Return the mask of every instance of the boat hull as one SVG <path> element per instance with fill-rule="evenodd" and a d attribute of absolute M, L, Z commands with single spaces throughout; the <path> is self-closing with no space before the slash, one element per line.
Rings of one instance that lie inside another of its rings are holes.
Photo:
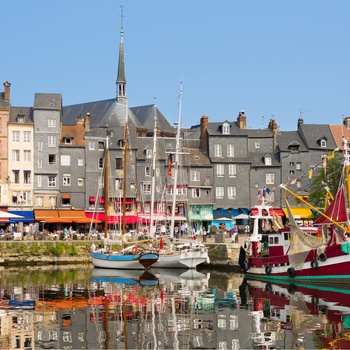
<path fill-rule="evenodd" d="M 197 251 L 183 251 L 175 252 L 171 254 L 167 253 L 160 253 L 158 261 L 151 267 L 160 268 L 170 268 L 191 269 L 195 269 L 199 265 L 204 262 L 208 261 L 208 252 L 199 250 Z"/>
<path fill-rule="evenodd" d="M 262 279 L 271 281 L 306 282 L 318 282 L 345 283 L 350 282 L 350 255 L 347 253 L 348 249 L 343 249 L 341 244 L 327 247 L 321 258 L 316 258 L 317 254 L 315 250 L 310 251 L 302 266 L 298 268 L 293 268 L 289 263 L 288 256 L 254 258 L 248 257 L 249 267 L 245 272 L 247 278 L 251 277 L 257 279 Z M 346 246 L 348 243 L 344 243 Z"/>
<path fill-rule="evenodd" d="M 124 254 L 126 255 L 118 254 L 106 254 L 102 252 L 90 252 L 91 257 L 93 265 L 98 268 L 117 269 L 129 269 L 142 270 L 151 266 L 158 260 L 158 254 L 153 253 L 135 254 Z"/>

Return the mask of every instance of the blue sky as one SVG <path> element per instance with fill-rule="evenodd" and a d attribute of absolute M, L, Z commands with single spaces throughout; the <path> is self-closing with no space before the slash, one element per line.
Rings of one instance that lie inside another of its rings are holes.
<path fill-rule="evenodd" d="M 115 97 L 120 23 L 120 4 L 124 6 L 124 29 L 125 63 L 129 106 L 152 104 L 155 96 L 159 108 L 172 124 L 177 120 L 180 83 L 183 80 L 183 100 L 182 127 L 198 124 L 203 113 L 208 115 L 210 121 L 236 121 L 239 110 L 246 110 L 248 128 L 266 128 L 270 119 L 274 117 L 281 130 L 295 130 L 301 112 L 305 123 L 340 124 L 344 116 L 350 115 L 349 92 L 349 26 L 350 0 L 329 1 L 319 0 L 272 1 L 250 0 L 241 1 L 229 0 L 210 1 L 206 0 L 105 0 L 101 1 L 83 0 L 13 0 L 2 2 L 0 15 L 1 27 L 0 82 L 11 82 L 11 102 L 13 106 L 33 106 L 34 93 L 62 93 L 64 106 Z"/>

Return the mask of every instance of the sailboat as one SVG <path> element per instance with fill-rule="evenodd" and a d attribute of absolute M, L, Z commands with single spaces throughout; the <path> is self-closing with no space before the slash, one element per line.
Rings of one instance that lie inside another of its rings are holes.
<path fill-rule="evenodd" d="M 135 244 L 128 247 L 126 247 L 126 241 L 125 237 L 126 227 L 126 187 L 127 163 L 128 141 L 129 134 L 128 127 L 128 110 L 127 105 L 125 106 L 126 112 L 123 152 L 124 152 L 123 185 L 122 214 L 122 240 L 121 238 L 122 249 L 118 251 L 112 249 L 113 244 L 108 244 L 108 224 L 109 202 L 108 188 L 109 170 L 109 135 L 107 135 L 106 141 L 104 175 L 105 184 L 104 189 L 105 216 L 104 235 L 104 239 L 105 246 L 99 249 L 93 248 L 90 252 L 92 259 L 93 266 L 100 268 L 119 269 L 147 269 L 158 260 L 159 254 L 155 251 L 139 251 L 139 246 Z"/>
<path fill-rule="evenodd" d="M 305 204 L 323 216 L 315 222 L 328 229 L 328 237 L 321 234 L 322 230 L 314 226 L 309 229 L 315 232 L 309 232 L 303 227 L 298 226 L 291 212 L 287 198 L 285 198 L 286 205 L 289 215 L 290 227 L 282 228 L 277 231 L 263 234 L 259 232 L 259 223 L 274 219 L 269 214 L 269 207 L 264 203 L 258 207 L 258 213 L 251 217 L 254 221 L 253 233 L 246 243 L 248 247 L 241 247 L 239 263 L 247 277 L 258 278 L 272 281 L 319 282 L 350 283 L 350 243 L 346 240 L 349 232 L 347 210 L 344 187 L 342 184 L 328 209 L 324 213 L 303 200 L 298 198 Z M 344 173 L 348 175 L 343 177 L 344 181 L 348 180 L 349 157 L 346 153 L 344 165 Z M 294 196 L 297 196 L 284 185 L 279 185 L 285 192 Z M 268 246 L 267 250 L 262 249 L 262 239 Z"/>
<path fill-rule="evenodd" d="M 164 237 L 160 237 L 158 253 L 160 258 L 151 266 L 158 268 L 178 268 L 195 269 L 200 264 L 204 262 L 209 262 L 208 250 L 205 245 L 194 242 L 187 241 L 177 245 L 170 242 L 165 250 L 163 239 Z M 176 194 L 177 182 L 179 163 L 180 139 L 180 130 L 182 101 L 182 83 L 181 85 L 180 92 L 179 113 L 178 118 L 176 140 L 175 159 L 174 180 L 173 187 L 172 210 L 170 230 L 170 237 L 173 237 L 175 218 Z M 152 172 L 151 195 L 150 218 L 151 233 L 153 236 L 154 210 L 155 175 L 156 174 L 155 163 L 157 155 L 156 151 L 157 139 L 157 121 L 155 116 L 155 123 L 153 137 L 153 153 Z"/>

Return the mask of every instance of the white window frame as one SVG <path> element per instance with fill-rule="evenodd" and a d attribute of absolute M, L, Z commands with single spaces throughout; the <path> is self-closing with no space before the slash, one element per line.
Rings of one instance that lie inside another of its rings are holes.
<path fill-rule="evenodd" d="M 41 169 L 43 165 L 43 163 L 42 158 L 39 158 L 38 161 L 38 169 Z"/>
<path fill-rule="evenodd" d="M 222 145 L 220 144 L 214 144 L 214 156 L 217 157 L 222 157 Z"/>
<path fill-rule="evenodd" d="M 52 135 L 48 135 L 48 147 L 52 148 L 55 147 L 56 147 L 56 137 Z"/>
<path fill-rule="evenodd" d="M 225 134 L 230 134 L 230 127 L 228 123 L 224 123 L 222 126 L 222 133 Z"/>
<path fill-rule="evenodd" d="M 145 166 L 145 175 L 146 177 L 150 177 L 151 175 L 151 167 L 149 166 Z"/>
<path fill-rule="evenodd" d="M 191 170 L 190 174 L 191 176 L 191 181 L 195 182 L 199 182 L 200 180 L 200 171 L 198 170 Z"/>
<path fill-rule="evenodd" d="M 143 182 L 142 187 L 143 194 L 151 194 L 151 182 Z"/>
<path fill-rule="evenodd" d="M 275 174 L 273 173 L 267 173 L 266 176 L 266 184 L 274 184 L 275 182 Z"/>
<path fill-rule="evenodd" d="M 269 166 L 267 165 L 272 165 L 272 158 L 269 156 L 267 156 L 264 158 L 265 164 L 265 165 Z"/>
<path fill-rule="evenodd" d="M 228 168 L 229 176 L 232 177 L 236 177 L 237 173 L 237 168 L 236 164 L 228 164 Z"/>
<path fill-rule="evenodd" d="M 23 151 L 24 161 L 29 161 L 30 163 L 31 159 L 31 150 L 25 150 Z"/>
<path fill-rule="evenodd" d="M 228 144 L 227 147 L 227 157 L 234 157 L 234 145 L 232 144 Z"/>
<path fill-rule="evenodd" d="M 216 173 L 217 177 L 223 177 L 225 175 L 224 172 L 224 164 L 216 164 Z"/>
<path fill-rule="evenodd" d="M 57 176 L 51 175 L 49 175 L 48 178 L 48 187 L 53 188 L 57 186 Z"/>
<path fill-rule="evenodd" d="M 37 144 L 38 151 L 42 151 L 43 149 L 43 142 L 42 141 L 38 141 Z"/>
<path fill-rule="evenodd" d="M 20 150 L 12 150 L 12 161 L 15 162 L 20 162 Z"/>
<path fill-rule="evenodd" d="M 36 204 L 36 206 L 39 207 L 43 207 L 44 203 L 44 197 L 42 196 L 38 196 L 35 198 Z"/>
<path fill-rule="evenodd" d="M 84 166 L 84 159 L 82 158 L 78 158 L 78 166 Z"/>
<path fill-rule="evenodd" d="M 15 143 L 19 143 L 20 141 L 20 132 L 18 131 L 12 131 L 12 142 Z"/>
<path fill-rule="evenodd" d="M 31 132 L 29 131 L 23 131 L 23 142 L 26 143 L 30 143 L 31 141 Z"/>
<path fill-rule="evenodd" d="M 192 198 L 200 198 L 201 194 L 200 188 L 192 188 Z"/>
<path fill-rule="evenodd" d="M 236 198 L 236 187 L 234 186 L 230 186 L 228 187 L 227 188 L 227 194 L 228 198 Z"/>
<path fill-rule="evenodd" d="M 256 149 L 260 149 L 260 142 L 259 141 L 255 141 L 255 147 Z"/>
<path fill-rule="evenodd" d="M 152 149 L 146 149 L 146 158 L 152 158 L 153 153 Z"/>
<path fill-rule="evenodd" d="M 71 186 L 71 174 L 63 174 L 63 176 L 62 181 L 63 179 L 62 185 L 66 187 Z"/>
<path fill-rule="evenodd" d="M 95 142 L 93 141 L 89 141 L 89 150 L 95 150 Z"/>
<path fill-rule="evenodd" d="M 71 156 L 69 155 L 61 155 L 61 166 L 70 166 L 71 164 Z"/>
<path fill-rule="evenodd" d="M 320 146 L 324 148 L 327 147 L 327 141 L 324 139 L 323 138 L 320 142 Z"/>
<path fill-rule="evenodd" d="M 39 175 L 37 177 L 37 187 L 42 187 L 42 177 L 43 176 Z"/>
<path fill-rule="evenodd" d="M 23 174 L 23 183 L 26 184 L 31 184 L 31 171 L 26 170 L 26 172 L 24 169 Z"/>
<path fill-rule="evenodd" d="M 84 179 L 82 178 L 78 178 L 78 186 L 80 187 L 84 185 Z"/>
<path fill-rule="evenodd" d="M 52 118 L 49 118 L 48 121 L 48 127 L 51 128 L 55 128 L 57 124 L 57 123 L 56 119 Z"/>
<path fill-rule="evenodd" d="M 224 198 L 224 187 L 222 186 L 219 186 L 215 187 L 216 198 Z"/>

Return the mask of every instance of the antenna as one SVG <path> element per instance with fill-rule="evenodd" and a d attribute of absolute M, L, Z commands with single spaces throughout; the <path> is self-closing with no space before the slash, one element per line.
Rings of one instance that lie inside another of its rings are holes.
<path fill-rule="evenodd" d="M 305 113 L 306 113 L 310 111 L 304 110 L 303 111 L 301 107 L 300 109 L 300 118 L 302 118 L 302 114 Z"/>
<path fill-rule="evenodd" d="M 120 5 L 121 11 L 121 15 L 120 13 L 121 21 L 121 29 L 123 29 L 123 20 L 124 16 L 123 13 L 123 4 Z"/>

